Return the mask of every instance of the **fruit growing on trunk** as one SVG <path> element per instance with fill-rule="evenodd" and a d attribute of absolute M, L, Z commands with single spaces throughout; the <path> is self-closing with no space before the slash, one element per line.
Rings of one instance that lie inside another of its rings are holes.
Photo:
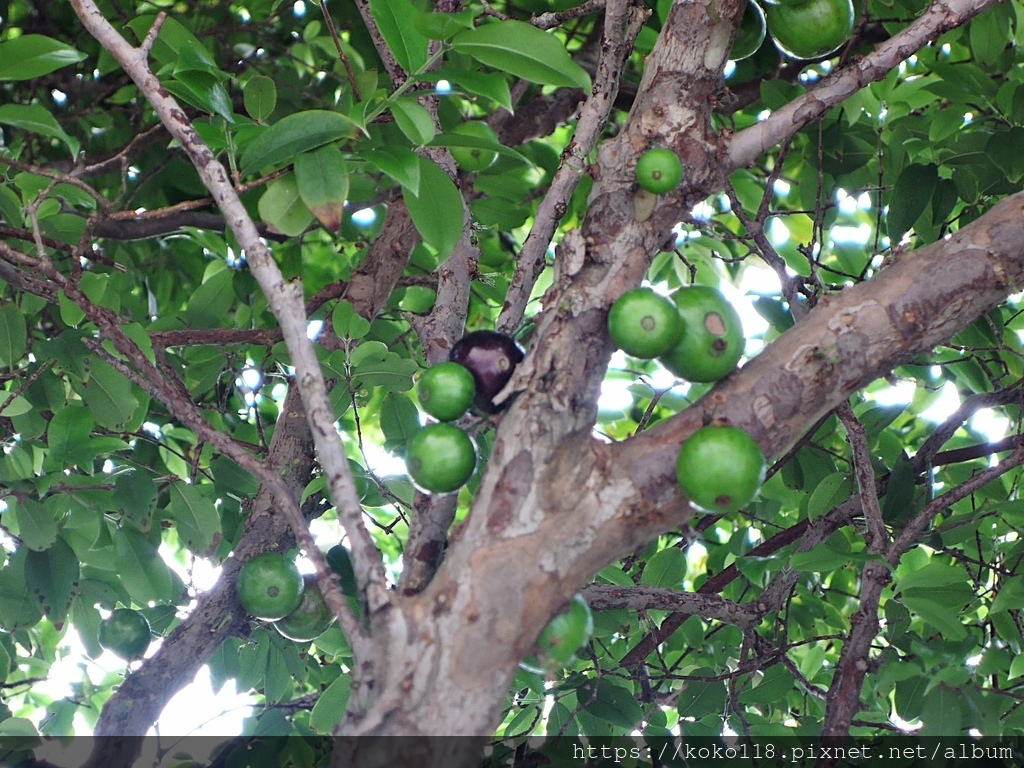
<path fill-rule="evenodd" d="M 682 179 L 683 169 L 679 158 L 671 149 L 659 147 L 651 149 L 644 153 L 639 160 L 636 167 L 636 175 L 637 181 L 642 188 L 656 195 L 666 194 L 676 188 Z"/>
<path fill-rule="evenodd" d="M 250 614 L 262 620 L 275 621 L 291 613 L 301 602 L 304 580 L 293 562 L 282 554 L 271 552 L 267 552 L 256 556 L 247 561 L 238 572 L 236 583 L 237 594 L 242 607 Z"/>
<path fill-rule="evenodd" d="M 525 355 L 524 351 L 512 337 L 495 331 L 481 330 L 468 333 L 451 348 L 449 360 L 467 368 L 474 378 L 476 389 L 474 404 L 478 409 L 486 413 L 495 413 L 500 408 L 494 402 L 494 398 L 508 382 L 515 368 Z"/>
<path fill-rule="evenodd" d="M 476 463 L 476 451 L 473 442 L 463 430 L 449 423 L 433 423 L 421 428 L 413 434 L 407 445 L 406 464 L 410 476 L 415 484 L 425 491 L 433 493 L 449 493 L 457 490 L 468 481 L 474 471 Z"/>
<path fill-rule="evenodd" d="M 422 373 L 415 389 L 420 404 L 427 413 L 440 421 L 453 421 L 465 414 L 473 402 L 476 392 L 475 378 L 466 367 L 454 362 L 443 362 L 432 366 Z"/>
<path fill-rule="evenodd" d="M 726 513 L 738 510 L 754 499 L 764 479 L 766 469 L 764 456 L 758 444 L 742 429 L 729 425 L 711 425 L 697 430 L 682 445 L 677 456 L 677 479 L 683 492 L 693 505 L 708 513 Z"/>
<path fill-rule="evenodd" d="M 625 292 L 613 305 L 608 316 L 609 335 L 615 345 L 633 357 L 651 359 L 659 356 L 679 342 L 682 326 L 678 310 L 673 302 L 648 288 L 643 287 Z"/>
<path fill-rule="evenodd" d="M 692 382 L 710 382 L 719 380 L 735 369 L 744 350 L 745 342 L 741 321 L 737 313 L 720 292 L 707 286 L 688 286 L 677 291 L 671 296 L 678 309 L 682 322 L 682 332 L 679 342 L 659 358 L 662 364 L 675 375 Z"/>
<path fill-rule="evenodd" d="M 796 2 L 791 0 L 766 6 L 765 11 L 767 29 L 782 52 L 792 57 L 800 59 L 814 59 L 833 53 L 851 38 L 855 24 L 855 14 L 852 0 L 805 0 Z"/>
<path fill-rule="evenodd" d="M 336 618 L 323 597 L 314 575 L 308 574 L 303 577 L 303 592 L 298 606 L 286 616 L 275 622 L 274 626 L 281 635 L 296 642 L 306 642 L 311 641 L 320 635 L 334 622 Z"/>

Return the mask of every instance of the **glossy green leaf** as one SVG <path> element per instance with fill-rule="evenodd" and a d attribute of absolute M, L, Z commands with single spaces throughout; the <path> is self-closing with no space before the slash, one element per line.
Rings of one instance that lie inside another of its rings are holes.
<path fill-rule="evenodd" d="M 234 288 L 234 273 L 224 262 L 216 261 L 208 266 L 202 283 L 191 295 L 184 317 L 187 323 L 193 327 L 206 328 L 224 327 L 227 323 L 229 310 L 235 299 Z M 274 214 L 279 212 L 274 208 Z"/>
<path fill-rule="evenodd" d="M 355 126 L 351 119 L 338 112 L 323 110 L 309 110 L 289 115 L 260 133 L 244 150 L 240 159 L 240 169 L 243 174 L 292 162 L 297 155 L 354 134 Z"/>
<path fill-rule="evenodd" d="M 201 556 L 208 555 L 213 547 L 219 544 L 221 533 L 221 520 L 220 515 L 214 504 L 199 487 L 178 482 L 170 485 L 169 492 L 169 504 L 167 510 L 177 529 L 179 537 L 190 551 Z"/>
<path fill-rule="evenodd" d="M 67 146 L 73 156 L 77 156 L 80 145 L 78 141 L 70 136 L 62 129 L 53 116 L 46 108 L 38 105 L 9 104 L 0 105 L 0 124 L 10 125 L 23 130 L 58 139 Z"/>
<path fill-rule="evenodd" d="M 458 243 L 463 231 L 463 201 L 458 189 L 445 172 L 428 158 L 420 158 L 420 194 L 412 194 L 407 188 L 403 187 L 403 196 L 412 219 L 424 242 L 436 251 L 439 262 L 447 258 Z"/>
<path fill-rule="evenodd" d="M 115 481 L 114 496 L 114 502 L 122 513 L 125 521 L 144 533 L 149 531 L 157 500 L 157 488 L 149 474 L 144 472 L 136 471 L 119 475 Z"/>
<path fill-rule="evenodd" d="M 216 114 L 228 122 L 234 122 L 230 97 L 223 83 L 211 72 L 188 70 L 177 73 L 175 79 L 166 81 L 162 84 L 171 93 L 183 101 L 209 114 Z"/>
<path fill-rule="evenodd" d="M 85 58 L 85 54 L 72 47 L 52 38 L 37 34 L 27 34 L 0 43 L 0 81 L 26 80 L 40 77 L 61 68 L 81 61 Z"/>
<path fill-rule="evenodd" d="M 332 314 L 332 326 L 336 335 L 342 338 L 357 339 L 361 338 L 369 332 L 371 326 L 370 322 L 354 311 L 351 303 L 345 300 L 341 300 L 336 304 Z"/>
<path fill-rule="evenodd" d="M 133 386 L 126 377 L 103 360 L 94 360 L 91 365 L 89 378 L 84 383 L 81 389 L 84 400 L 97 424 L 110 429 L 121 429 L 132 419 L 139 404 L 133 392 Z"/>
<path fill-rule="evenodd" d="M 409 0 L 370 0 L 370 9 L 380 31 L 399 65 L 408 73 L 419 71 L 427 61 L 429 40 L 417 29 L 416 21 L 420 13 Z"/>
<path fill-rule="evenodd" d="M 887 490 L 882 505 L 882 516 L 885 521 L 894 525 L 901 525 L 906 523 L 914 511 L 912 505 L 915 487 L 915 476 L 912 460 L 902 451 L 900 456 L 892 467 L 888 481 Z"/>
<path fill-rule="evenodd" d="M 26 499 L 9 501 L 8 514 L 13 512 L 13 519 L 8 523 L 29 549 L 36 551 L 43 551 L 54 545 L 58 535 L 57 519 L 47 506 L 33 499 Z"/>
<path fill-rule="evenodd" d="M 394 145 L 373 148 L 362 152 L 363 157 L 374 166 L 400 184 L 413 195 L 418 194 L 420 189 L 421 157 L 408 148 Z"/>
<path fill-rule="evenodd" d="M 564 46 L 557 37 L 524 22 L 513 20 L 503 20 L 460 33 L 452 39 L 452 46 L 458 52 L 467 54 L 484 64 L 532 82 L 550 85 L 581 88 L 589 91 L 591 86 L 589 75 L 571 59 Z"/>
<path fill-rule="evenodd" d="M 79 586 L 80 570 L 78 556 L 63 539 L 57 538 L 49 549 L 41 551 L 31 551 L 27 554 L 25 562 L 25 576 L 31 591 L 41 603 L 44 613 L 58 628 L 62 625 L 67 616 Z"/>
<path fill-rule="evenodd" d="M 291 237 L 299 237 L 309 226 L 314 218 L 308 207 L 302 201 L 294 174 L 288 174 L 270 183 L 258 203 L 258 208 L 261 218 L 279 232 Z"/>
<path fill-rule="evenodd" d="M 408 441 L 411 437 L 421 426 L 419 412 L 414 402 L 407 396 L 392 392 L 383 399 L 380 412 L 380 426 L 385 438 L 384 449 L 397 454 L 403 452 Z"/>
<path fill-rule="evenodd" d="M 644 568 L 641 579 L 642 583 L 657 587 L 675 589 L 680 587 L 682 581 L 686 574 L 687 566 L 686 557 L 683 551 L 677 548 L 668 548 L 655 553 L 649 560 Z"/>
<path fill-rule="evenodd" d="M 277 100 L 276 84 L 272 78 L 262 75 L 258 75 L 249 79 L 243 88 L 243 103 L 246 111 L 256 122 L 263 122 L 272 114 L 276 106 Z"/>
<path fill-rule="evenodd" d="M 24 315 L 14 303 L 6 302 L 0 306 L 0 365 L 13 369 L 17 366 L 27 346 L 27 328 Z"/>
<path fill-rule="evenodd" d="M 332 682 L 319 696 L 310 714 L 310 727 L 315 731 L 322 734 L 330 734 L 335 725 L 339 722 L 344 714 L 351 691 L 351 678 L 347 675 L 341 675 Z"/>
<path fill-rule="evenodd" d="M 391 104 L 391 110 L 397 124 L 409 140 L 416 146 L 421 146 L 431 141 L 436 133 L 433 118 L 425 107 L 420 104 L 417 100 L 410 97 L 405 97 L 394 100 Z"/>
<path fill-rule="evenodd" d="M 349 190 L 348 166 L 340 150 L 335 145 L 326 145 L 314 151 L 300 154 L 295 158 L 294 171 L 300 197 L 306 206 L 325 228 L 335 233 L 339 231 L 344 213 L 344 206 Z"/>
<path fill-rule="evenodd" d="M 1017 183 L 1024 177 L 1024 127 L 1014 127 L 1006 131 L 993 134 L 986 147 L 986 152 L 993 162 L 1006 176 L 1010 182 Z"/>
<path fill-rule="evenodd" d="M 117 570 L 125 588 L 135 601 L 142 604 L 165 601 L 172 597 L 172 579 L 168 568 L 149 539 L 141 533 L 133 529 L 128 528 L 120 530 L 114 539 L 117 562 Z"/>
<path fill-rule="evenodd" d="M 936 166 L 915 163 L 904 168 L 897 179 L 891 196 L 887 221 L 887 233 L 894 246 L 912 226 L 928 205 L 938 180 L 938 170 Z"/>

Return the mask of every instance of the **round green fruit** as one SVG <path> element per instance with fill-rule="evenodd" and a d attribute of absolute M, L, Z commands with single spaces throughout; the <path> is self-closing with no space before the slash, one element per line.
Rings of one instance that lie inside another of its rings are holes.
<path fill-rule="evenodd" d="M 302 598 L 303 590 L 303 579 L 294 563 L 280 553 L 268 552 L 256 556 L 246 562 L 239 571 L 236 582 L 236 589 L 240 603 L 247 612 L 259 619 L 267 621 L 275 621 L 288 615 L 297 608 Z"/>
<path fill-rule="evenodd" d="M 636 167 L 636 177 L 639 184 L 643 189 L 658 195 L 667 193 L 676 188 L 682 179 L 683 171 L 680 159 L 672 150 L 665 148 L 653 148 L 644 153 L 639 160 Z"/>
<path fill-rule="evenodd" d="M 275 622 L 274 626 L 281 635 L 296 642 L 308 642 L 319 636 L 334 622 L 336 617 L 328 606 L 317 583 L 315 575 L 304 575 L 303 580 L 304 585 L 300 603 L 292 612 Z"/>
<path fill-rule="evenodd" d="M 476 466 L 476 451 L 473 442 L 463 430 L 449 423 L 434 423 L 423 427 L 414 433 L 408 444 L 406 454 L 406 466 L 411 478 L 416 485 L 425 491 L 433 493 L 449 493 L 458 489 L 468 481 Z"/>
<path fill-rule="evenodd" d="M 145 616 L 138 611 L 130 609 L 115 609 L 110 616 L 101 622 L 98 637 L 100 645 L 125 660 L 129 661 L 142 657 L 148 648 L 151 640 L 151 627 Z"/>
<path fill-rule="evenodd" d="M 692 382 L 712 382 L 723 378 L 735 369 L 744 350 L 745 340 L 739 315 L 718 290 L 705 286 L 689 286 L 676 291 L 672 296 L 682 320 L 682 332 L 679 342 L 659 358 L 663 365 L 675 375 Z"/>
<path fill-rule="evenodd" d="M 614 344 L 628 354 L 636 358 L 651 359 L 659 356 L 677 344 L 681 335 L 682 323 L 674 302 L 649 288 L 643 287 L 628 291 L 620 296 L 609 311 L 608 322 L 609 334 Z"/>
<path fill-rule="evenodd" d="M 497 156 L 497 151 L 479 146 L 451 146 L 449 148 L 454 160 L 461 170 L 469 172 L 477 172 L 485 170 L 493 163 Z M 477 121 L 471 121 L 458 124 L 449 133 L 461 137 L 479 140 L 484 143 L 494 145 L 499 143 L 498 137 L 495 131 L 485 123 Z"/>
<path fill-rule="evenodd" d="M 764 479 L 766 467 L 764 457 L 758 444 L 743 430 L 733 426 L 723 425 L 703 427 L 692 434 L 681 446 L 677 459 L 677 479 L 683 492 L 693 505 L 707 513 L 728 513 L 740 509 L 754 499 Z"/>
<path fill-rule="evenodd" d="M 765 13 L 758 3 L 753 0 L 748 0 L 729 56 L 734 61 L 740 61 L 754 54 L 760 47 L 766 35 L 766 24 Z"/>
<path fill-rule="evenodd" d="M 431 366 L 420 376 L 416 390 L 417 397 L 422 407 L 427 413 L 440 421 L 454 421 L 466 413 L 472 404 L 476 393 L 476 387 L 473 375 L 466 367 L 454 362 L 443 362 Z"/>
<path fill-rule="evenodd" d="M 572 599 L 568 610 L 552 619 L 542 632 L 537 641 L 538 659 L 543 667 L 550 670 L 568 666 L 574 659 L 577 651 L 590 640 L 593 633 L 593 618 L 590 608 L 579 594 Z"/>
<path fill-rule="evenodd" d="M 855 24 L 855 14 L 852 0 L 806 0 L 802 2 L 788 2 L 784 4 L 769 5 L 765 10 L 767 29 L 775 41 L 777 47 L 785 54 L 798 59 L 814 59 L 833 53 L 851 38 Z"/>

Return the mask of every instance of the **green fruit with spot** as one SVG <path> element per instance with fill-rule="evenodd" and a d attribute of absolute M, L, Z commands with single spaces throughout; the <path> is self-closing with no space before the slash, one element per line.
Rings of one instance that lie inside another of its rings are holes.
<path fill-rule="evenodd" d="M 735 369 L 744 351 L 745 340 L 739 315 L 719 291 L 707 286 L 688 286 L 677 291 L 672 295 L 682 322 L 682 332 L 679 342 L 658 358 L 660 362 L 675 375 L 692 382 L 713 382 L 723 378 Z"/>
<path fill-rule="evenodd" d="M 236 588 L 239 601 L 244 609 L 256 618 L 267 621 L 275 621 L 286 616 L 297 608 L 302 598 L 303 590 L 303 579 L 293 561 L 278 553 L 268 552 L 256 556 L 247 561 L 239 570 L 236 581 Z"/>
<path fill-rule="evenodd" d="M 415 432 L 408 442 L 406 454 L 406 467 L 413 482 L 424 491 L 432 493 L 449 493 L 457 490 L 469 480 L 476 466 L 476 449 L 470 437 L 461 429 L 451 424 L 442 422 L 427 425 Z"/>
<path fill-rule="evenodd" d="M 572 600 L 567 611 L 553 618 L 542 632 L 537 641 L 537 659 L 543 669 L 550 671 L 566 667 L 572 663 L 578 650 L 590 640 L 594 629 L 592 613 L 582 596 L 576 595 Z"/>
<path fill-rule="evenodd" d="M 760 47 L 766 36 L 766 23 L 765 12 L 755 0 L 748 0 L 730 52 L 729 58 L 734 61 L 740 61 L 753 55 Z"/>
<path fill-rule="evenodd" d="M 497 156 L 497 152 L 485 146 L 449 146 L 453 158 L 461 170 L 468 172 L 480 172 L 492 165 Z M 496 145 L 500 143 L 496 132 L 485 123 L 478 121 L 469 121 L 457 125 L 448 133 L 460 137 L 464 137 L 485 145 Z"/>
<path fill-rule="evenodd" d="M 300 603 L 292 612 L 272 624 L 283 637 L 297 642 L 308 642 L 313 640 L 329 628 L 336 618 L 326 602 L 319 587 L 315 576 L 310 574 L 303 577 L 304 586 Z"/>
<path fill-rule="evenodd" d="M 125 660 L 130 661 L 142 657 L 148 648 L 152 636 L 150 624 L 141 612 L 130 609 L 115 609 L 108 618 L 104 619 L 100 624 L 98 637 L 100 645 Z"/>
<path fill-rule="evenodd" d="M 833 53 L 849 40 L 853 33 L 855 25 L 855 13 L 852 0 L 805 0 L 801 2 L 788 2 L 769 5 L 765 8 L 767 29 L 779 49 L 788 56 L 799 59 L 816 59 Z"/>
<path fill-rule="evenodd" d="M 682 444 L 677 457 L 676 473 L 681 490 L 694 506 L 705 512 L 718 514 L 734 512 L 750 503 L 756 496 L 764 480 L 766 466 L 763 454 L 757 443 L 742 429 L 729 425 L 711 425 L 697 430 Z"/>
<path fill-rule="evenodd" d="M 665 194 L 675 189 L 681 181 L 683 174 L 682 164 L 678 156 L 671 150 L 667 148 L 653 148 L 644 153 L 639 160 L 636 167 L 636 178 L 639 185 L 647 191 L 657 195 Z"/>
<path fill-rule="evenodd" d="M 683 326 L 678 311 L 672 300 L 658 294 L 650 288 L 642 287 L 625 292 L 613 305 L 608 316 L 609 334 L 614 344 L 629 355 L 643 359 L 653 359 L 664 353 L 678 343 Z"/>
<path fill-rule="evenodd" d="M 416 392 L 420 404 L 427 413 L 440 421 L 453 421 L 464 415 L 472 404 L 477 391 L 473 375 L 466 367 L 454 362 L 442 362 L 432 366 L 422 373 L 417 383 Z"/>

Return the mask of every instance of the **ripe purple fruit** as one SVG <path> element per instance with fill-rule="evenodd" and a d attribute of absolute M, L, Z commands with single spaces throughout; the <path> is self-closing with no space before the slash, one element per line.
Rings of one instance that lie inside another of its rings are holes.
<path fill-rule="evenodd" d="M 481 412 L 494 413 L 501 408 L 494 403 L 494 398 L 509 381 L 515 368 L 525 355 L 524 351 L 512 337 L 495 331 L 482 330 L 469 333 L 457 342 L 451 349 L 449 359 L 465 367 L 472 373 L 476 386 L 474 404 Z"/>

